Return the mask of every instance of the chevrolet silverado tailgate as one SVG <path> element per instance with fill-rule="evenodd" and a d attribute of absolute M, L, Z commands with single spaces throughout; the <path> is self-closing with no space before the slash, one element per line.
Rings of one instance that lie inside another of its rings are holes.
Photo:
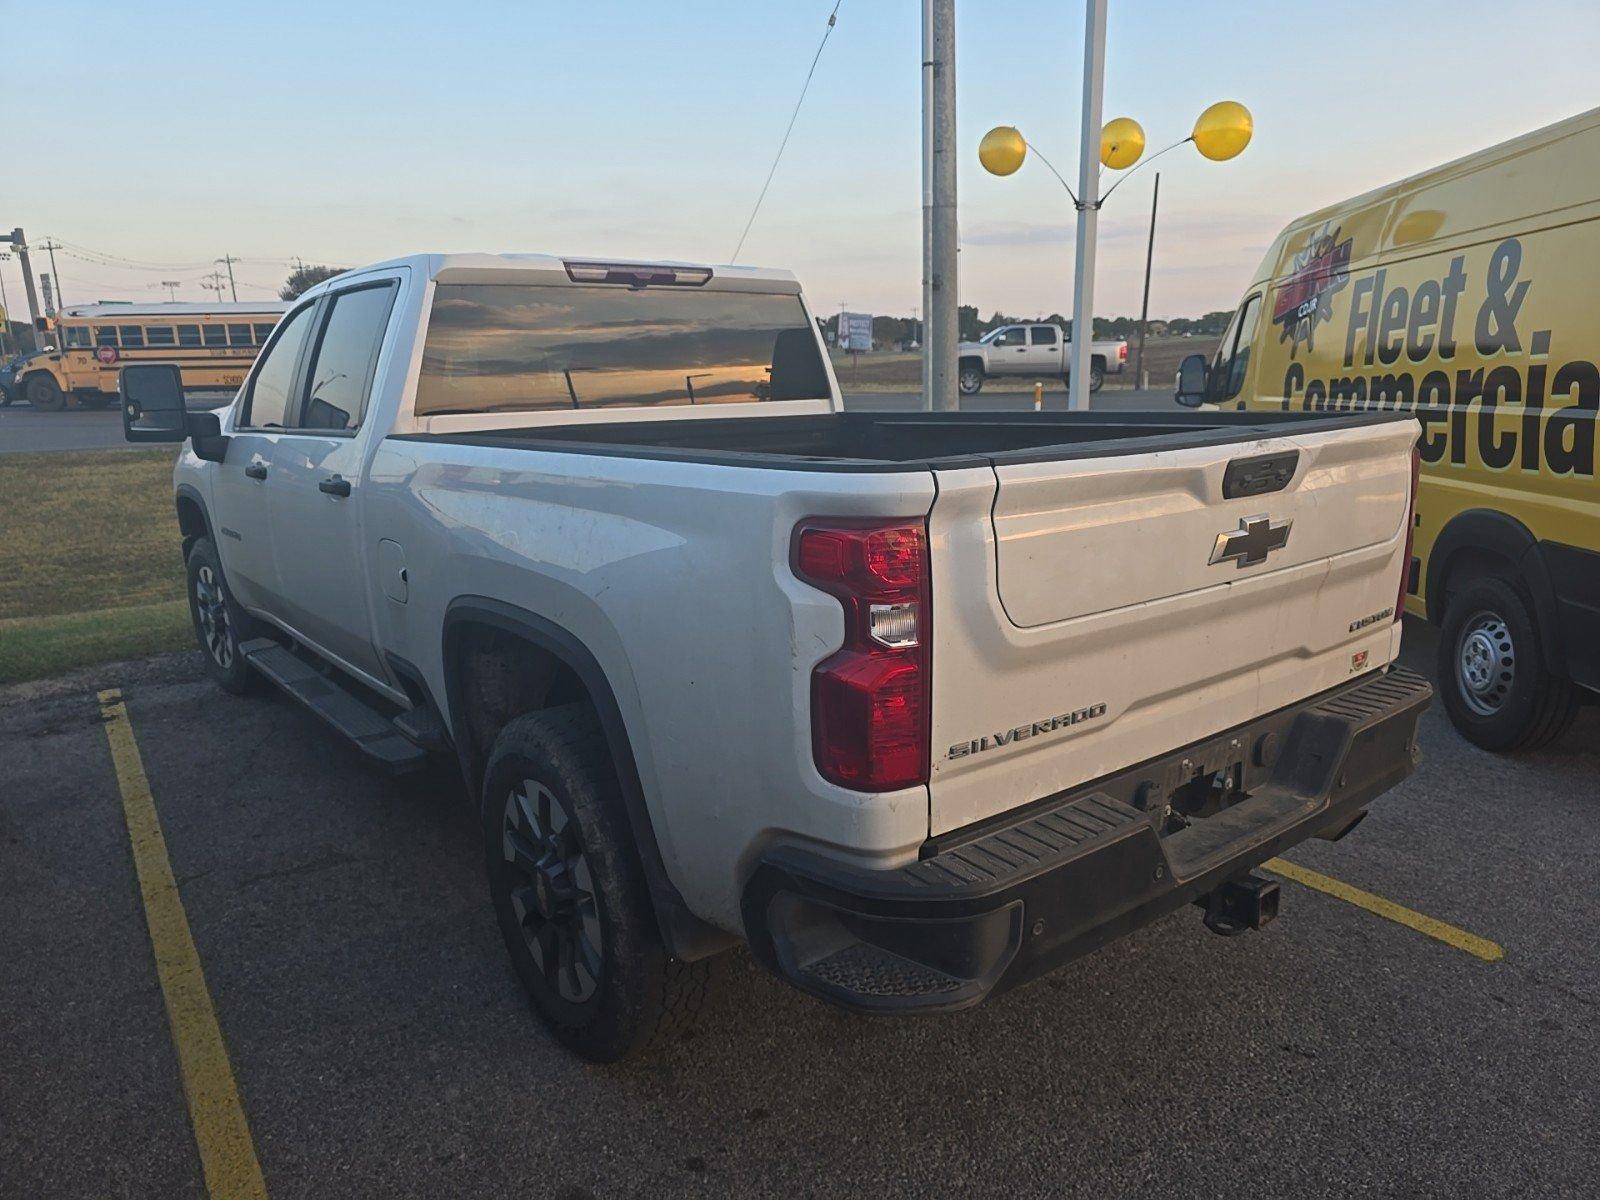
<path fill-rule="evenodd" d="M 1406 543 L 1415 423 L 1393 420 L 1290 433 L 1164 448 L 1075 451 L 941 473 L 931 524 L 934 581 L 932 833 L 946 832 L 1138 763 L 1295 702 L 1390 661 L 1400 644 L 1394 613 Z"/>

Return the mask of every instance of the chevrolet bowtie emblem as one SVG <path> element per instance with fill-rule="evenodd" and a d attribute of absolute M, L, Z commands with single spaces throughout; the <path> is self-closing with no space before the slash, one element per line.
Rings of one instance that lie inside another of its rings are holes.
<path fill-rule="evenodd" d="M 1217 535 L 1209 563 L 1213 565 L 1233 560 L 1239 569 L 1264 562 L 1270 552 L 1283 548 L 1288 540 L 1293 520 L 1286 520 L 1279 524 L 1273 524 L 1267 515 L 1258 515 L 1240 519 L 1238 530 L 1224 532 Z"/>

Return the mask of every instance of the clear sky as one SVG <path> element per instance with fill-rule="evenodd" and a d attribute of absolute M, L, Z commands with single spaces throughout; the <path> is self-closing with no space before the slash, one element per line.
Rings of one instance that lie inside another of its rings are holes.
<path fill-rule="evenodd" d="M 179 299 L 203 299 L 198 281 L 221 254 L 239 256 L 240 299 L 272 295 L 293 257 L 348 266 L 417 250 L 513 250 L 726 262 L 759 190 L 833 0 L 582 0 L 215 3 L 3 0 L 11 144 L 0 178 L 0 222 L 69 245 L 57 258 L 66 300 L 166 297 L 160 280 L 179 280 Z M 1232 305 L 1278 228 L 1294 215 L 1599 104 L 1600 4 L 1563 0 L 1512 5 L 1475 0 L 1294 3 L 1111 0 L 1105 114 L 1137 116 L 1155 149 L 1184 135 L 1207 102 L 1237 98 L 1255 112 L 1256 139 L 1240 160 L 1214 165 L 1184 146 L 1164 158 L 1152 315 L 1189 315 Z M 819 311 L 839 307 L 905 315 L 920 302 L 919 0 L 846 0 L 784 160 L 740 261 L 795 269 Z M 988 178 L 976 162 L 977 140 L 994 123 L 1015 123 L 1071 177 L 1081 81 L 1082 2 L 957 3 L 962 302 L 1022 314 L 1071 308 L 1071 206 L 1049 173 L 1032 161 L 1010 179 Z M 1147 169 L 1114 197 L 1101 218 L 1099 314 L 1137 313 L 1151 187 Z M 23 310 L 17 263 L 2 263 L 14 308 Z M 106 254 L 150 266 L 112 266 Z"/>

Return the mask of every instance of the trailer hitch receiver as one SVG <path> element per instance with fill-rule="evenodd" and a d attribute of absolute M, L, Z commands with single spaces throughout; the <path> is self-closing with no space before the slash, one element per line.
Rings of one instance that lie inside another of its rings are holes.
<path fill-rule="evenodd" d="M 1205 908 L 1204 922 L 1207 928 L 1221 936 L 1233 936 L 1248 930 L 1258 930 L 1278 917 L 1280 890 L 1277 882 L 1251 873 L 1241 878 L 1228 881 L 1195 902 Z"/>

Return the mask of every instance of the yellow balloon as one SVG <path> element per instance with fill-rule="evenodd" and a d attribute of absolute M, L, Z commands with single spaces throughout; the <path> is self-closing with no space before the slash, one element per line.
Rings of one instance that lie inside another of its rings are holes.
<path fill-rule="evenodd" d="M 992 129 L 984 135 L 979 147 L 979 158 L 983 167 L 992 174 L 999 176 L 1008 176 L 1020 169 L 1026 156 L 1026 143 L 1020 132 L 1013 126 L 1000 126 Z"/>
<path fill-rule="evenodd" d="M 1209 160 L 1224 161 L 1233 158 L 1243 151 L 1250 142 L 1253 131 L 1253 119 L 1248 109 L 1235 101 L 1220 101 L 1208 107 L 1196 121 L 1192 136 L 1199 152 Z"/>
<path fill-rule="evenodd" d="M 1138 161 L 1146 144 L 1144 130 L 1136 120 L 1126 117 L 1118 117 L 1107 123 L 1102 130 L 1100 157 L 1106 167 L 1116 170 L 1126 169 Z"/>

